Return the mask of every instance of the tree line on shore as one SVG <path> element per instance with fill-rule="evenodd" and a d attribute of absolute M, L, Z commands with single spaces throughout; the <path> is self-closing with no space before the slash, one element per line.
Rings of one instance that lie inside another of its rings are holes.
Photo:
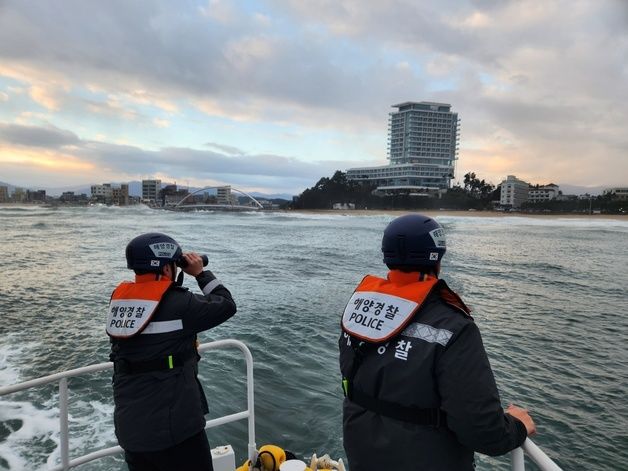
<path fill-rule="evenodd" d="M 474 172 L 465 175 L 464 186 L 455 186 L 450 189 L 439 198 L 432 198 L 410 195 L 373 195 L 376 185 L 348 180 L 345 172 L 338 170 L 330 177 L 323 177 L 314 186 L 303 191 L 292 203 L 293 209 L 331 209 L 334 203 L 349 204 L 355 205 L 355 209 L 411 209 L 415 208 L 432 209 L 444 208 L 451 209 L 485 209 L 493 199 L 499 200 L 500 190 L 493 185 L 477 178 Z"/>
<path fill-rule="evenodd" d="M 500 186 L 496 186 L 481 179 L 473 171 L 464 175 L 463 185 L 455 185 L 437 198 L 411 195 L 374 195 L 375 185 L 348 180 L 345 172 L 338 170 L 330 177 L 323 177 L 312 187 L 308 188 L 295 198 L 290 206 L 294 209 L 331 209 L 335 203 L 355 205 L 355 209 L 379 209 L 383 210 L 400 209 L 437 209 L 460 210 L 493 210 L 497 208 L 501 194 Z M 585 212 L 621 213 L 628 211 L 628 202 L 612 200 L 609 194 L 582 199 L 551 200 L 540 202 L 525 202 L 520 210 L 530 212 Z"/>

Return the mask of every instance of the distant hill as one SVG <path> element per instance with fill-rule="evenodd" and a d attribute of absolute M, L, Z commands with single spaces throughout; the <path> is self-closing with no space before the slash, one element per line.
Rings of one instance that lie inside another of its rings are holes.
<path fill-rule="evenodd" d="M 256 192 L 252 192 L 248 194 L 250 194 L 254 197 L 260 199 L 260 198 L 270 200 L 283 200 L 292 201 L 293 197 L 293 195 L 285 193 L 283 194 L 265 194 Z"/>
<path fill-rule="evenodd" d="M 564 195 L 581 195 L 588 194 L 594 196 L 601 195 L 605 189 L 611 186 L 596 186 L 592 187 L 571 185 L 566 183 L 558 184 L 557 184 Z"/>

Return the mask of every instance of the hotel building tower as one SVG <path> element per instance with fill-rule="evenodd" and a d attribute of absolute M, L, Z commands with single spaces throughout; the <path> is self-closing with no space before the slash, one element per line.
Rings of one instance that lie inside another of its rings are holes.
<path fill-rule="evenodd" d="M 376 192 L 380 194 L 437 194 L 447 190 L 450 186 L 450 181 L 454 178 L 455 164 L 458 153 L 458 137 L 459 121 L 457 113 L 452 112 L 450 104 L 427 102 L 405 102 L 393 106 L 398 111 L 390 113 L 389 122 L 388 153 L 389 165 L 385 166 L 347 169 L 348 180 L 377 184 Z"/>

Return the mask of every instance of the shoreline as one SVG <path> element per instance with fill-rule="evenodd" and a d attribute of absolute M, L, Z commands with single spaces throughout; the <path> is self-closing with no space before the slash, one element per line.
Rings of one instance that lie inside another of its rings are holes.
<path fill-rule="evenodd" d="M 419 213 L 434 218 L 443 217 L 496 217 L 500 218 L 513 217 L 533 218 L 582 219 L 596 220 L 601 219 L 610 219 L 622 221 L 628 221 L 628 214 L 595 214 L 573 213 L 532 213 L 512 212 L 490 211 L 446 210 L 366 210 L 362 209 L 356 210 L 311 209 L 310 209 L 300 209 L 296 210 L 281 210 L 286 213 L 319 214 L 334 214 L 344 216 L 399 216 L 412 213 Z"/>
<path fill-rule="evenodd" d="M 612 214 L 604 213 L 598 214 L 549 212 L 545 213 L 531 213 L 511 211 L 510 212 L 478 210 L 433 210 L 381 209 L 359 209 L 353 210 L 345 209 L 341 210 L 327 209 L 275 209 L 277 210 L 260 211 L 269 213 L 276 212 L 285 213 L 333 215 L 346 216 L 388 216 L 395 217 L 412 213 L 419 213 L 433 218 L 444 217 L 504 218 L 513 217 L 540 219 L 570 219 L 593 220 L 607 220 L 628 221 L 628 214 Z M 0 208 L 51 208 L 44 204 L 38 203 L 0 203 Z M 54 208 L 75 207 L 88 207 L 85 205 L 61 205 Z M 125 206 L 132 207 L 136 205 Z"/>

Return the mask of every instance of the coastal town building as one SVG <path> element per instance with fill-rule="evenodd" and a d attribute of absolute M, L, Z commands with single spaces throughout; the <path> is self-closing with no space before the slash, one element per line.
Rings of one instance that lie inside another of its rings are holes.
<path fill-rule="evenodd" d="M 23 188 L 17 187 L 15 187 L 13 193 L 12 197 L 12 201 L 16 203 L 23 203 L 27 201 L 27 197 L 26 192 Z"/>
<path fill-rule="evenodd" d="M 535 203 L 553 200 L 558 198 L 561 193 L 559 186 L 552 183 L 542 186 L 537 185 L 529 187 L 528 196 L 528 201 Z"/>
<path fill-rule="evenodd" d="M 280 204 L 272 202 L 272 201 L 265 199 L 257 199 L 257 201 L 261 204 L 263 209 L 266 210 L 276 210 L 280 209 Z"/>
<path fill-rule="evenodd" d="M 612 199 L 617 200 L 628 201 L 628 187 L 616 187 L 614 188 L 608 188 L 604 190 L 603 194 L 608 196 Z"/>
<path fill-rule="evenodd" d="M 147 180 L 142 180 L 142 200 L 146 202 L 150 202 L 155 203 L 157 200 L 159 192 L 161 189 L 161 180 L 155 179 L 149 179 Z"/>
<path fill-rule="evenodd" d="M 70 204 L 81 204 L 86 205 L 89 201 L 89 199 L 85 193 L 82 193 L 78 195 L 71 191 L 66 191 L 68 192 L 63 192 L 59 198 L 59 203 Z"/>
<path fill-rule="evenodd" d="M 171 185 L 167 185 L 159 191 L 158 196 L 160 203 L 162 207 L 170 207 L 175 206 L 181 202 L 189 195 L 189 191 L 186 189 L 178 189 L 176 183 Z"/>
<path fill-rule="evenodd" d="M 217 188 L 217 192 L 216 197 L 217 204 L 226 205 L 237 205 L 238 203 L 237 196 L 231 193 L 231 186 L 223 186 Z"/>
<path fill-rule="evenodd" d="M 0 186 L 0 203 L 4 203 L 9 202 L 9 196 L 8 187 L 6 186 Z"/>
<path fill-rule="evenodd" d="M 112 202 L 114 205 L 125 206 L 129 204 L 129 188 L 128 184 L 121 184 L 119 188 L 113 187 L 112 190 Z"/>
<path fill-rule="evenodd" d="M 113 190 L 111 184 L 105 183 L 106 184 L 91 185 L 90 190 L 92 199 L 96 201 L 101 203 L 110 204 L 113 196 Z"/>
<path fill-rule="evenodd" d="M 97 185 L 91 185 L 90 189 L 92 200 L 100 203 L 124 206 L 129 204 L 129 188 L 128 184 L 122 184 L 118 187 L 110 183 L 105 183 Z"/>
<path fill-rule="evenodd" d="M 337 210 L 354 210 L 355 208 L 355 204 L 353 203 L 343 203 L 337 202 L 339 203 L 333 203 L 332 205 L 332 209 Z"/>
<path fill-rule="evenodd" d="M 46 201 L 46 191 L 44 190 L 27 190 L 26 193 L 26 201 L 30 203 L 42 203 Z"/>
<path fill-rule="evenodd" d="M 444 192 L 449 188 L 455 172 L 455 165 L 458 155 L 458 139 L 459 121 L 458 114 L 451 111 L 451 104 L 427 102 L 405 102 L 392 106 L 398 110 L 389 114 L 388 141 L 388 152 L 389 166 L 353 168 L 347 170 L 347 179 L 363 183 L 370 183 L 376 185 L 375 193 L 386 194 L 434 195 Z"/>
<path fill-rule="evenodd" d="M 502 208 L 511 209 L 519 208 L 521 204 L 527 201 L 528 199 L 530 185 L 526 182 L 518 179 L 512 175 L 508 175 L 506 180 L 502 181 L 500 185 L 501 192 L 500 201 L 500 205 Z"/>
<path fill-rule="evenodd" d="M 59 198 L 60 203 L 61 202 L 74 202 L 77 197 L 77 195 L 72 191 L 66 191 L 68 192 L 63 192 Z"/>

